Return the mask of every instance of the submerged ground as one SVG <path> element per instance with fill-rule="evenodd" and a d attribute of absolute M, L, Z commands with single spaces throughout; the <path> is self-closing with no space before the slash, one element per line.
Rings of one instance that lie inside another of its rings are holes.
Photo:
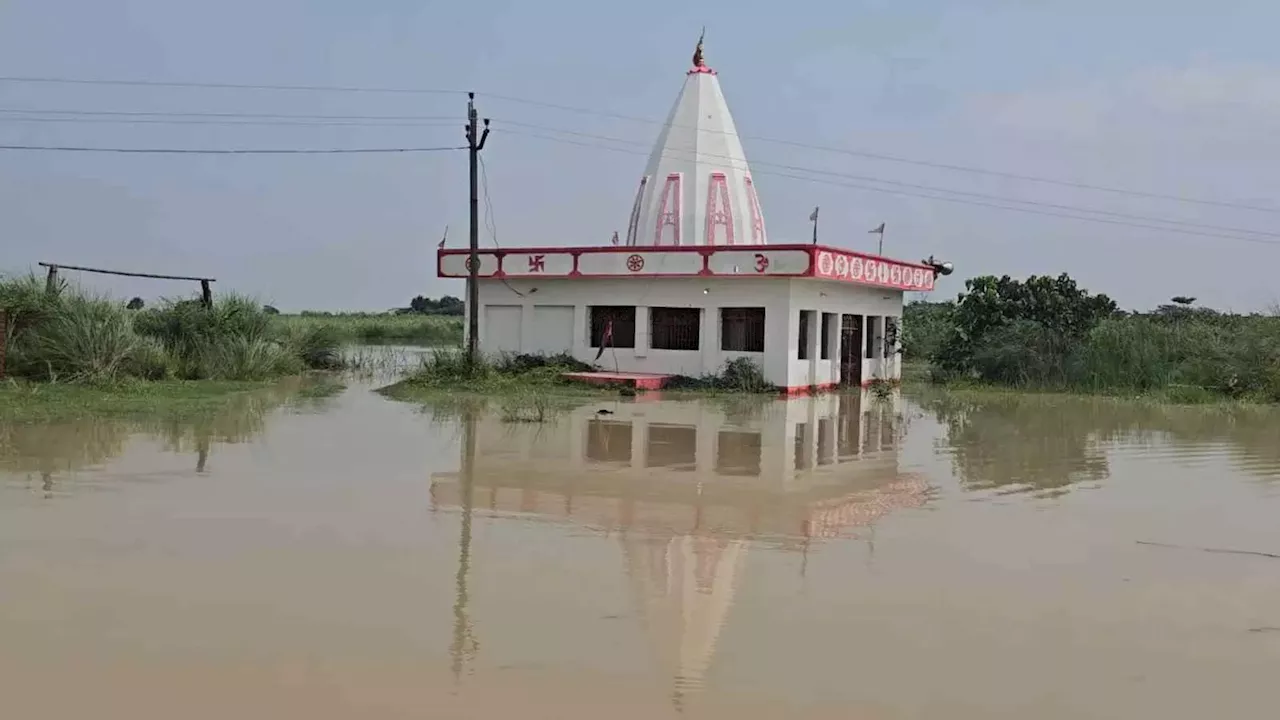
<path fill-rule="evenodd" d="M 990 719 L 1264 717 L 1280 702 L 1272 671 L 1280 665 L 1280 558 L 1220 550 L 1279 553 L 1280 415 L 1271 410 L 1181 409 L 1094 399 L 910 392 L 896 406 L 847 397 L 832 420 L 819 419 L 812 400 L 595 401 L 545 423 L 505 422 L 500 407 L 429 408 L 388 400 L 356 381 L 335 397 L 246 394 L 216 411 L 162 418 L 93 416 L 0 422 L 0 668 L 6 708 L 16 717 L 536 718 L 801 717 Z"/>

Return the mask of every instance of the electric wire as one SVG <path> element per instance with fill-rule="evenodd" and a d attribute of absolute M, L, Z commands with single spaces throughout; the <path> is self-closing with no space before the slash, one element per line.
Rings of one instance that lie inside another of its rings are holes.
<path fill-rule="evenodd" d="M 490 196 L 486 165 L 483 156 L 478 154 L 477 159 L 480 171 L 480 181 L 485 209 L 484 216 L 485 225 L 495 249 L 501 250 L 497 235 L 492 202 Z M 505 277 L 500 277 L 501 281 L 508 289 L 519 297 L 523 298 L 527 295 L 515 289 Z"/>
<path fill-rule="evenodd" d="M 1263 238 L 1280 238 L 1280 232 L 1193 222 L 996 195 L 787 164 L 756 161 L 751 165 L 788 172 L 759 171 L 755 173 L 870 191 L 1082 221 L 1265 244 L 1278 244 Z M 0 108 L 0 121 L 37 122 L 89 121 L 103 122 L 248 125 L 258 123 L 267 124 L 348 125 L 381 127 L 400 122 L 419 127 L 452 119 L 444 115 L 317 115 L 266 113 L 132 111 L 63 109 Z M 0 145 L 0 150 L 156 154 L 278 155 L 291 154 L 409 153 L 466 149 L 459 147 L 334 148 L 231 148 L 227 149 L 98 147 L 49 145 Z M 221 83 L 184 83 L 157 81 L 89 80 L 66 78 L 0 77 L 0 81 L 278 90 L 449 93 L 458 91 L 427 89 L 297 85 L 256 85 Z M 986 173 L 1036 182 L 1047 182 L 1168 199 L 1271 212 L 1279 210 L 1082 184 L 993 171 Z M 634 146 L 648 143 L 513 120 L 500 120 L 505 125 Z M 485 97 L 564 110 L 572 110 L 642 122 L 661 122 L 648 119 L 490 93 Z M 550 141 L 645 155 L 650 153 L 508 129 L 507 133 Z M 865 153 L 767 138 L 756 139 L 831 152 L 861 155 Z M 690 151 L 678 151 L 696 157 L 734 160 L 726 156 Z M 922 162 L 947 169 L 976 170 L 968 167 Z M 822 180 L 813 175 L 875 185 Z M 27 117 L 38 114 L 58 117 Z"/>
<path fill-rule="evenodd" d="M 1276 214 L 1280 214 L 1280 209 L 1242 203 L 1154 192 L 998 170 L 973 166 L 905 157 L 850 148 L 828 146 L 787 139 L 753 135 L 740 135 L 746 139 L 824 152 L 844 154 L 880 161 L 913 165 L 955 172 L 959 172 L 1145 198 Z M 0 76 L 0 82 L 38 84 L 93 85 L 251 90 L 434 95 L 463 94 L 463 90 L 434 88 L 376 87 L 329 85 L 249 84 L 233 83 L 79 78 L 46 76 Z M 666 121 L 497 93 L 477 92 L 478 97 L 578 114 L 585 114 L 648 124 L 667 126 Z"/>
<path fill-rule="evenodd" d="M 1111 225 L 1161 231 L 1185 235 L 1231 240 L 1267 245 L 1280 245 L 1280 241 L 1270 240 L 1263 238 L 1192 229 L 1170 225 L 1159 225 L 1098 217 L 1009 205 L 941 195 L 933 195 L 907 189 L 886 188 L 834 179 L 807 176 L 775 171 L 753 171 L 753 175 L 760 175 L 790 179 L 880 193 L 934 200 L 972 206 Z M 517 130 L 505 130 L 505 134 L 511 134 L 554 142 L 639 155 L 649 155 L 649 153 L 631 148 L 619 147 Z M 1003 202 L 1033 202 L 1008 199 Z M 1160 222 L 1176 222 L 1156 220 Z"/>
<path fill-rule="evenodd" d="M 384 154 L 436 152 L 466 150 L 466 146 L 371 148 L 238 148 L 216 149 L 178 148 L 140 148 L 30 145 L 7 145 L 0 145 L 0 151 L 69 152 L 95 153 L 142 154 L 187 154 L 210 155 L 291 155 L 314 154 Z"/>
<path fill-rule="evenodd" d="M 8 107 L 0 109 L 0 113 L 19 113 L 76 116 L 168 117 L 255 118 L 319 120 L 420 121 L 463 121 L 462 116 L 430 115 L 349 115 L 303 114 L 247 112 L 167 111 L 128 111 L 104 110 L 19 108 Z"/>
<path fill-rule="evenodd" d="M 263 118 L 261 124 L 271 125 L 280 124 L 363 126 L 376 127 L 391 126 L 390 120 L 412 126 L 445 125 L 445 116 L 314 115 L 259 113 L 218 113 L 129 111 L 47 110 L 0 108 L 0 122 L 8 120 L 57 122 L 87 120 L 104 122 L 251 125 L 259 120 L 241 120 L 236 118 Z M 1002 196 L 815 168 L 757 160 L 751 165 L 814 175 L 819 175 L 989 201 L 1077 213 L 1083 213 L 1148 224 L 1204 230 L 1231 234 L 1280 239 L 1280 233 L 1269 231 L 1139 215 L 1108 210 Z M 632 140 L 507 119 L 499 119 L 506 125 L 635 146 L 648 144 Z M 177 153 L 186 151 L 178 149 L 55 148 L 6 146 L 0 149 L 59 150 Z M 320 154 L 322 150 L 275 151 L 191 150 L 198 154 Z M 34 113 L 59 113 L 70 117 L 44 118 L 9 118 L 2 115 L 11 112 Z M 379 148 L 340 150 L 344 152 L 421 152 L 427 149 Z M 697 152 L 695 157 L 734 160 L 728 156 Z M 918 195 L 930 199 L 941 199 L 931 195 Z M 541 139 L 549 139 L 544 136 L 528 134 Z M 217 120 L 191 119 L 205 117 Z"/>
<path fill-rule="evenodd" d="M 801 172 L 863 182 L 869 182 L 931 192 L 944 193 L 993 201 L 1006 202 L 1073 212 L 1089 213 L 1128 220 L 1161 223 L 1177 226 L 1261 236 L 1280 239 L 1280 232 L 1208 224 L 1123 213 L 1101 209 L 1031 200 L 940 187 L 815 168 L 753 160 L 749 167 L 770 167 L 793 172 Z M 645 144 L 636 141 L 503 119 L 503 123 L 517 127 L 528 128 L 630 145 L 641 146 Z M 708 158 L 733 161 L 732 156 L 696 151 L 686 151 L 699 158 Z M 746 164 L 735 169 L 748 170 Z"/>

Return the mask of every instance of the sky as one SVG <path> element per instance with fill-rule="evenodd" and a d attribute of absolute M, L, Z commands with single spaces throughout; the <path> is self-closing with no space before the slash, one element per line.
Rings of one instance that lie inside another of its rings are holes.
<path fill-rule="evenodd" d="M 1269 266 L 1280 258 L 1280 50 L 1274 39 L 1280 5 L 1262 0 L 1003 0 L 829 0 L 606 3 L 577 0 L 454 2 L 392 0 L 0 0 L 0 76 L 363 88 L 358 92 L 0 82 L 0 144 L 204 148 L 435 147 L 461 145 L 466 98 L 459 92 L 369 93 L 374 88 L 478 92 L 478 109 L 494 123 L 484 155 L 491 218 L 480 241 L 505 247 L 606 244 L 626 223 L 646 156 L 680 88 L 701 27 L 753 170 L 771 242 L 808 241 L 810 210 L 820 205 L 822 244 L 875 251 L 871 227 L 886 222 L 885 254 L 913 261 L 932 254 L 957 266 L 932 297 L 952 299 L 972 275 L 1068 274 L 1127 308 L 1149 308 L 1181 294 L 1222 310 L 1262 311 L 1280 300 Z M 464 294 L 461 281 L 437 279 L 434 250 L 447 226 L 451 245 L 465 242 L 468 216 L 466 155 L 462 152 L 322 155 L 141 155 L 0 151 L 0 270 L 23 272 L 40 261 L 218 278 L 214 291 L 247 293 L 286 310 L 380 310 L 406 305 L 413 295 Z M 85 275 L 83 285 L 120 295 L 153 298 L 194 292 L 190 284 Z M 15 110 L 199 114 L 186 116 L 23 114 Z M 1080 207 L 1103 212 L 1106 223 L 1080 220 Z M 362 119 L 371 116 L 413 116 L 397 125 Z M 1125 190 L 1105 192 L 1025 176 Z M 315 116 L 358 116 L 342 124 Z"/>

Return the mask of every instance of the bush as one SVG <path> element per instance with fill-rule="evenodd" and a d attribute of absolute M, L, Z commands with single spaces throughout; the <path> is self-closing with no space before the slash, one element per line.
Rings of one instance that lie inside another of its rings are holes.
<path fill-rule="evenodd" d="M 774 392 L 778 389 L 764 378 L 763 371 L 755 361 L 749 358 L 736 358 L 726 362 L 720 373 L 698 377 L 682 376 L 674 376 L 668 379 L 666 387 L 670 389 L 737 392 L 746 393 L 761 393 Z"/>
<path fill-rule="evenodd" d="M 955 304 L 951 302 L 929 302 L 919 301 L 906 304 L 903 309 L 901 339 L 903 359 L 908 361 L 927 360 L 937 353 L 953 324 L 953 315 Z"/>
<path fill-rule="evenodd" d="M 341 352 L 344 340 L 340 330 L 331 324 L 315 324 L 293 332 L 285 331 L 284 342 L 291 352 L 295 356 L 308 368 L 330 370 L 342 368 L 344 364 Z"/>
<path fill-rule="evenodd" d="M 1218 397 L 1280 402 L 1280 316 L 1236 315 L 1177 304 L 1162 306 L 1152 313 L 1118 313 L 1106 296 L 1090 296 L 1067 278 L 1034 278 L 1023 285 L 1008 278 L 971 280 L 952 314 L 947 336 L 933 355 L 935 380 L 970 379 L 1009 386 L 1142 394 L 1157 392 L 1183 403 Z"/>
<path fill-rule="evenodd" d="M 218 342 L 207 344 L 203 350 L 201 359 L 204 376 L 211 379 L 232 380 L 263 380 L 273 377 L 297 374 L 306 368 L 297 355 L 291 353 L 280 343 L 259 337 L 245 336 L 230 336 Z"/>
<path fill-rule="evenodd" d="M 8 313 L 8 370 L 17 376 L 49 381 L 110 382 L 131 378 L 153 380 L 172 378 L 194 379 L 258 380 L 298 373 L 307 368 L 330 369 L 341 367 L 341 336 L 330 326 L 315 324 L 290 332 L 273 322 L 269 311 L 250 299 L 234 295 L 222 296 L 211 309 L 194 300 L 167 300 L 150 309 L 127 310 L 126 305 L 90 295 L 64 285 L 50 295 L 41 280 L 32 276 L 0 279 L 0 308 Z"/>
<path fill-rule="evenodd" d="M 139 339 L 133 330 L 131 319 L 123 309 L 110 301 L 76 295 L 62 298 L 57 311 L 30 331 L 29 346 L 34 352 L 33 359 L 51 379 L 98 382 L 117 380 L 126 372 L 130 359 L 138 349 Z"/>
<path fill-rule="evenodd" d="M 567 372 L 592 370 L 589 364 L 578 361 L 568 354 L 544 355 L 506 353 L 491 357 L 480 356 L 474 365 L 468 363 L 465 352 L 452 348 L 437 348 L 423 360 L 421 367 L 397 385 L 435 390 L 445 389 L 466 391 L 483 389 L 490 391 L 530 392 L 532 388 L 569 385 L 563 375 Z"/>

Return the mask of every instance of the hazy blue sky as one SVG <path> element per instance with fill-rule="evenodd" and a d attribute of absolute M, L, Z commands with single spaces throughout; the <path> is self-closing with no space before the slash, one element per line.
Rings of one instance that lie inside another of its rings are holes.
<path fill-rule="evenodd" d="M 1239 0 L 1059 0 L 735 1 L 615 3 L 557 0 L 476 3 L 396 0 L 0 0 L 0 75 L 477 90 L 495 129 L 485 153 L 498 240 L 504 245 L 607 243 L 614 229 L 622 232 L 656 125 L 484 97 L 486 92 L 661 121 L 680 88 L 699 26 L 707 25 L 707 58 L 717 70 L 751 160 L 991 195 L 1274 233 L 1254 243 L 1028 214 L 782 177 L 796 172 L 756 165 L 755 176 L 772 241 L 805 241 L 811 207 L 822 205 L 822 242 L 874 250 L 869 228 L 887 221 L 886 254 L 915 259 L 933 252 L 959 267 L 937 294 L 951 297 L 968 275 L 1069 272 L 1088 288 L 1109 293 L 1127 307 L 1148 307 L 1180 293 L 1219 307 L 1256 310 L 1280 299 L 1270 270 L 1280 257 L 1280 44 L 1280 4 Z M 0 152 L 0 269 L 24 269 L 40 260 L 217 276 L 219 289 L 250 292 L 288 309 L 385 309 L 418 294 L 462 294 L 461 284 L 435 278 L 434 248 L 446 224 L 456 245 L 466 233 L 466 160 L 463 152 L 374 156 L 143 156 Z M 457 117 L 440 125 L 395 126 L 17 122 L 0 112 L 0 143 L 204 147 L 348 147 L 460 144 L 464 97 L 442 94 L 317 93 L 0 82 L 0 110 L 34 109 Z M 790 147 L 753 138 L 779 138 L 937 162 L 1275 208 L 1272 213 L 1133 197 Z M 90 279 L 95 287 L 150 297 L 189 291 L 182 284 Z M 529 136 L 555 134 L 503 121 L 629 139 L 628 153 L 605 150 L 603 141 L 561 134 L 587 147 Z"/>

